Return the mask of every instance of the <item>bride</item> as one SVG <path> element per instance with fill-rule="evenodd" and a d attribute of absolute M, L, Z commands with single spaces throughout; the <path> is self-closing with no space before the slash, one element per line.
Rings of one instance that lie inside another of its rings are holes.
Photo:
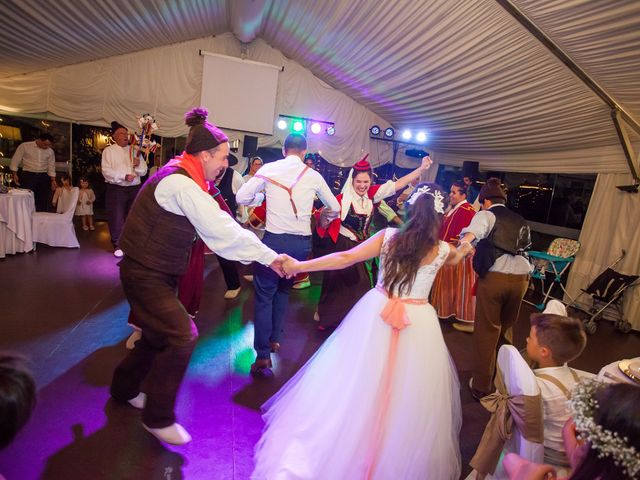
<path fill-rule="evenodd" d="M 402 229 L 386 229 L 350 250 L 303 262 L 289 259 L 282 265 L 288 277 L 300 272 L 340 269 L 380 255 L 381 267 L 377 286 L 364 295 L 348 314 L 340 326 L 296 375 L 263 406 L 266 427 L 256 447 L 254 479 L 457 479 L 460 474 L 459 434 L 461 423 L 461 413 L 458 378 L 444 341 L 435 311 L 428 301 L 429 292 L 438 269 L 444 264 L 455 264 L 462 259 L 462 254 L 437 238 L 444 210 L 444 196 L 439 186 L 432 184 L 420 184 L 408 200 L 407 222 Z"/>

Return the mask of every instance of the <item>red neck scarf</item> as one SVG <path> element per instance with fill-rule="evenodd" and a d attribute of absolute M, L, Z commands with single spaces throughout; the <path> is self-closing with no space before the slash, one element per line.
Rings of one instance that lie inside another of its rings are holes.
<path fill-rule="evenodd" d="M 183 168 L 198 185 L 203 191 L 208 192 L 209 190 L 208 184 L 205 178 L 203 167 L 199 159 L 184 151 L 182 154 L 169 161 L 167 165 L 171 166 L 175 166 L 179 168 Z"/>

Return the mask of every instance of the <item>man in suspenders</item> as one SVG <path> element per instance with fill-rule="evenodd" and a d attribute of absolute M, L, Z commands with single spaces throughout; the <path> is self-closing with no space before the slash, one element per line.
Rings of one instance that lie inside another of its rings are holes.
<path fill-rule="evenodd" d="M 239 205 L 259 206 L 266 197 L 267 202 L 266 227 L 263 243 L 279 252 L 287 254 L 299 260 L 306 260 L 311 248 L 311 228 L 310 223 L 313 204 L 316 195 L 329 210 L 339 212 L 340 206 L 320 173 L 306 166 L 303 162 L 307 148 L 306 138 L 300 134 L 291 134 L 285 139 L 283 151 L 286 158 L 265 165 L 236 193 L 236 199 Z M 255 300 L 254 327 L 254 347 L 258 357 L 251 367 L 251 375 L 270 376 L 272 366 L 270 353 L 279 350 L 284 317 L 293 280 L 281 278 L 273 271 L 256 264 L 254 272 Z"/>

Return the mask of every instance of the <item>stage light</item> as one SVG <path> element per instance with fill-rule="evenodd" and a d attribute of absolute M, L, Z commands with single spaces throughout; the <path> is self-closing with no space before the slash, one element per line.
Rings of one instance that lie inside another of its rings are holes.
<path fill-rule="evenodd" d="M 412 137 L 412 132 L 409 130 L 405 129 L 402 133 L 402 139 L 405 140 L 410 140 Z"/>
<path fill-rule="evenodd" d="M 393 138 L 395 134 L 395 130 L 391 127 L 389 127 L 384 130 L 384 136 L 387 138 Z"/>
<path fill-rule="evenodd" d="M 326 130 L 327 135 L 332 136 L 336 135 L 335 134 L 335 126 L 333 125 L 329 125 Z"/>
<path fill-rule="evenodd" d="M 375 125 L 370 128 L 370 134 L 374 136 L 379 136 L 381 132 L 381 128 L 377 125 Z"/>
<path fill-rule="evenodd" d="M 311 129 L 310 127 L 312 133 L 315 134 L 319 134 L 321 131 L 321 127 L 320 123 L 316 122 L 314 122 L 313 124 L 312 122 Z"/>
<path fill-rule="evenodd" d="M 281 130 L 283 130 L 287 128 L 287 122 L 283 119 L 279 119 L 277 123 L 277 128 Z"/>
<path fill-rule="evenodd" d="M 425 132 L 421 131 L 416 135 L 416 141 L 420 143 L 422 143 L 426 142 L 427 138 L 427 134 Z"/>
<path fill-rule="evenodd" d="M 294 121 L 294 122 L 292 127 L 294 132 L 300 132 L 304 129 L 304 125 L 302 121 L 298 120 Z"/>

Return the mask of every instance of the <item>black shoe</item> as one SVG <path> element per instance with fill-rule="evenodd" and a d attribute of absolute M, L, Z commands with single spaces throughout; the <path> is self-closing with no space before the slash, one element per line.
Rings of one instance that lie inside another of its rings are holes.
<path fill-rule="evenodd" d="M 269 359 L 256 359 L 256 361 L 252 364 L 250 369 L 250 373 L 253 377 L 260 378 L 273 378 L 272 361 Z"/>

